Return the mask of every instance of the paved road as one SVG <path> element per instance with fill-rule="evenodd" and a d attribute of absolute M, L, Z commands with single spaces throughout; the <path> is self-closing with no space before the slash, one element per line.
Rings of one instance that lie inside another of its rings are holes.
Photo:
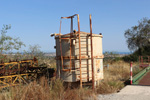
<path fill-rule="evenodd" d="M 112 94 L 106 95 L 98 95 L 98 100 L 150 100 L 150 86 L 143 86 L 133 85 L 129 85 L 125 87 L 120 91 L 120 92 Z"/>

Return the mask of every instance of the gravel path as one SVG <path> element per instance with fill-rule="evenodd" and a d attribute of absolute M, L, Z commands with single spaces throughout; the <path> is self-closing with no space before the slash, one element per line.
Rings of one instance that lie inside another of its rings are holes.
<path fill-rule="evenodd" d="M 150 86 L 141 86 L 135 85 L 137 86 L 133 85 L 129 85 L 125 87 L 118 93 L 111 94 L 105 95 L 98 95 L 98 100 L 150 100 Z"/>

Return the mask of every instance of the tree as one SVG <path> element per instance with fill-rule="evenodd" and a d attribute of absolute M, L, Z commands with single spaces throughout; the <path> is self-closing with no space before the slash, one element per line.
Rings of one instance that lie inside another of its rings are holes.
<path fill-rule="evenodd" d="M 38 56 L 42 53 L 40 49 L 41 47 L 37 44 L 35 45 L 31 46 L 33 45 L 29 45 L 29 53 L 30 53 L 32 57 L 37 56 Z"/>
<path fill-rule="evenodd" d="M 147 48 L 150 48 L 150 19 L 146 18 L 141 19 L 139 22 L 138 20 L 138 25 L 131 27 L 131 29 L 126 30 L 124 34 L 126 39 L 128 40 L 126 40 L 129 50 L 132 51 L 137 51 L 142 54 L 142 51 L 143 53 L 146 49 L 147 51 Z"/>
<path fill-rule="evenodd" d="M 19 38 L 14 38 L 6 35 L 7 32 L 10 28 L 11 30 L 11 25 L 3 25 L 3 27 L 1 31 L 1 32 L 0 36 L 1 34 L 0 39 L 0 54 L 1 54 L 5 51 L 11 50 L 15 49 L 16 50 L 20 50 L 18 49 L 22 47 L 20 46 L 24 46 L 26 45 L 22 43 L 24 42 L 21 42 Z"/>

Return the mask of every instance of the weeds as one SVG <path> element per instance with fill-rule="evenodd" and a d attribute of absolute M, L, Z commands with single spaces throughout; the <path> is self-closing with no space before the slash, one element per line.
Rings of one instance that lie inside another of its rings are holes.
<path fill-rule="evenodd" d="M 104 94 L 112 93 L 117 92 L 125 86 L 124 82 L 125 83 L 129 78 L 130 72 L 130 67 L 129 63 L 127 63 L 122 61 L 118 61 L 111 64 L 110 62 L 110 66 L 109 69 L 105 68 L 104 69 L 104 80 L 102 81 L 97 89 L 97 93 Z M 137 64 L 132 65 L 134 66 L 133 68 L 133 73 L 138 73 L 141 69 L 138 68 L 140 67 L 135 66 Z"/>
<path fill-rule="evenodd" d="M 69 86 L 64 86 L 64 82 L 63 81 L 59 79 L 55 79 L 55 78 L 50 81 L 44 77 L 42 77 L 39 81 L 35 81 L 23 86 L 22 85 L 13 87 L 8 89 L 9 90 L 1 93 L 0 94 L 0 100 L 86 100 L 90 99 L 95 100 L 97 99 L 96 94 L 105 94 L 117 92 L 125 86 L 124 82 L 129 79 L 130 68 L 129 63 L 124 62 L 120 60 L 118 61 L 112 62 L 111 60 L 110 64 L 108 61 L 106 64 L 108 63 L 110 67 L 108 68 L 110 69 L 104 68 L 104 80 L 99 83 L 101 84 L 97 87 L 96 92 L 93 92 L 91 89 L 87 88 L 83 88 L 81 89 L 76 86 L 72 87 L 68 85 Z M 38 57 L 38 60 L 40 64 L 39 66 L 41 67 L 45 67 L 52 68 L 56 69 L 56 63 L 54 59 L 55 58 L 46 58 Z M 140 71 L 140 70 L 142 70 L 137 67 L 133 67 L 133 72 L 134 74 Z M 23 55 L 18 55 L 21 56 Z"/>
<path fill-rule="evenodd" d="M 109 80 L 101 82 L 99 88 L 97 89 L 97 93 L 101 94 L 105 94 L 117 92 L 122 88 L 124 87 L 124 86 L 123 82 L 119 81 L 116 81 Z"/>
<path fill-rule="evenodd" d="M 12 87 L 9 91 L 2 94 L 0 94 L 0 100 L 86 100 L 90 98 L 92 98 L 92 100 L 96 100 L 96 95 L 91 91 L 93 90 L 87 89 L 82 89 L 76 88 L 72 89 L 68 87 L 69 88 L 65 88 L 62 81 L 59 79 L 53 80 L 49 83 L 47 79 L 43 77 L 42 77 L 39 82 L 34 81 L 27 85 L 21 86 Z"/>

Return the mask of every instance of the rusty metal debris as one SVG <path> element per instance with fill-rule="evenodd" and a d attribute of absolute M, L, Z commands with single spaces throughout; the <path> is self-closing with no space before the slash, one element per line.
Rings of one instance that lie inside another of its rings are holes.
<path fill-rule="evenodd" d="M 11 61 L 8 63 L 0 63 L 0 88 L 2 88 L 18 85 L 21 83 L 28 83 L 29 80 L 33 80 L 37 78 L 37 74 L 38 74 L 42 73 L 45 69 L 47 67 L 38 67 L 38 60 L 34 57 L 33 59 L 29 59 L 18 61 Z"/>

